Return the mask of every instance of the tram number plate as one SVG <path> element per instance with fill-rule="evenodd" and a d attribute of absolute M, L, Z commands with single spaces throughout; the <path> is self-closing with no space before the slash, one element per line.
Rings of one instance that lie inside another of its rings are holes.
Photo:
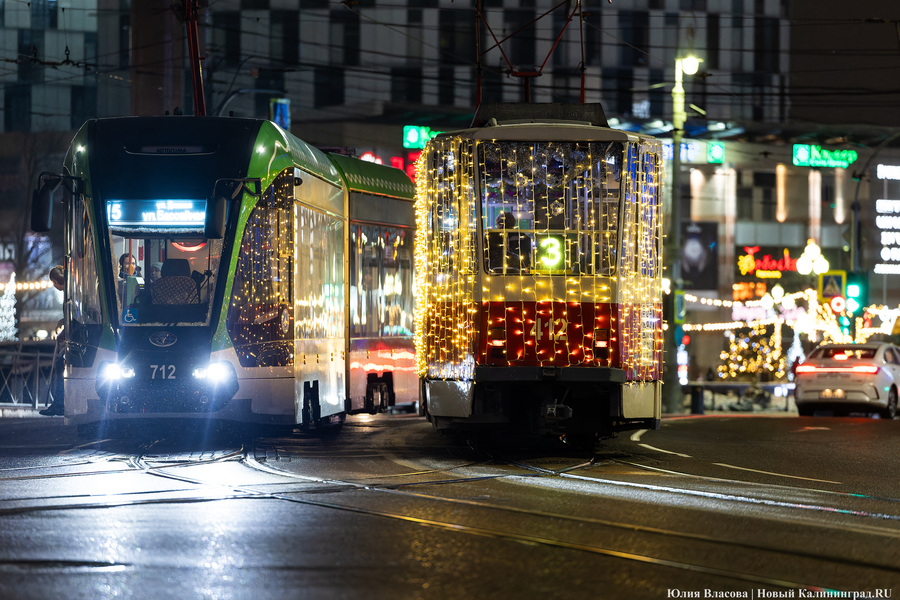
<path fill-rule="evenodd" d="M 176 379 L 176 366 L 163 364 L 160 365 L 150 364 L 151 372 L 151 379 Z"/>
<path fill-rule="evenodd" d="M 529 335 L 539 341 L 546 335 L 550 340 L 557 341 L 567 341 L 567 333 L 568 323 L 566 319 L 560 318 L 553 320 L 550 319 L 544 320 L 540 317 L 538 317 Z"/>

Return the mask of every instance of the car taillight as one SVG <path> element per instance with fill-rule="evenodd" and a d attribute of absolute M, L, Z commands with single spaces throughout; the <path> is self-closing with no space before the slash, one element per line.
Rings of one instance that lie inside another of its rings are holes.
<path fill-rule="evenodd" d="M 499 327 L 495 327 L 490 329 L 489 336 L 490 345 L 500 347 L 505 346 L 506 342 L 506 333 L 505 328 Z"/>
<path fill-rule="evenodd" d="M 811 373 L 847 373 L 870 374 L 878 374 L 880 367 L 874 365 L 857 365 L 850 367 L 818 367 L 811 365 L 799 365 L 796 370 L 796 374 Z"/>

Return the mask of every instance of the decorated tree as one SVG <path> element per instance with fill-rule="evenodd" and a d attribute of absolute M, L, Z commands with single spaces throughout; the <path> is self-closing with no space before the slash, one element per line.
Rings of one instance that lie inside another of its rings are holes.
<path fill-rule="evenodd" d="M 782 328 L 784 321 L 778 318 L 774 324 L 753 323 L 748 327 L 737 329 L 728 336 L 728 348 L 720 353 L 720 358 L 723 362 L 718 368 L 719 378 L 756 381 L 763 374 L 768 373 L 770 379 L 782 379 L 785 375 L 785 357 L 782 351 Z"/>

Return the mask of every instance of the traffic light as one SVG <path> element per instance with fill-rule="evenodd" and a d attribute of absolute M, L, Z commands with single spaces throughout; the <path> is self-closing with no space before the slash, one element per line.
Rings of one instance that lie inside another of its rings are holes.
<path fill-rule="evenodd" d="M 847 274 L 846 292 L 847 300 L 847 312 L 851 315 L 858 313 L 865 308 L 869 304 L 868 293 L 868 274 L 864 272 L 853 272 Z"/>

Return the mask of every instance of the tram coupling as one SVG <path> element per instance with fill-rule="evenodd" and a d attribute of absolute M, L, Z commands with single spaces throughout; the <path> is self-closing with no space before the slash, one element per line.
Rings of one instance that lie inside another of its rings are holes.
<path fill-rule="evenodd" d="M 542 415 L 545 419 L 552 420 L 562 420 L 571 419 L 573 415 L 573 411 L 572 408 L 564 404 L 552 403 L 554 404 L 547 404 L 542 407 Z"/>

